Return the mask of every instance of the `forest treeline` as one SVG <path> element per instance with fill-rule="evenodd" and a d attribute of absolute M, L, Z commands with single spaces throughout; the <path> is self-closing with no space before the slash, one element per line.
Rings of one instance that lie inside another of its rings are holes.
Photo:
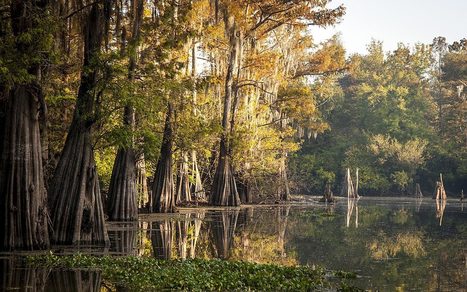
<path fill-rule="evenodd" d="M 401 46 L 393 52 L 383 53 L 381 44 L 371 43 L 368 54 L 345 57 L 345 49 L 337 37 L 318 43 L 313 40 L 313 27 L 328 27 L 340 21 L 346 12 L 343 6 L 331 7 L 329 1 L 173 0 L 99 0 L 95 1 L 43 0 L 10 0 L 0 3 L 0 176 L 1 248 L 46 248 L 49 244 L 108 243 L 105 220 L 136 220 L 140 208 L 152 212 L 172 212 L 176 206 L 201 203 L 220 206 L 231 206 L 267 200 L 287 200 L 290 193 L 320 193 L 326 183 L 338 183 L 344 167 L 360 167 L 363 192 L 407 191 L 414 181 L 429 189 L 438 172 L 445 173 L 447 190 L 457 191 L 466 176 L 465 84 L 466 74 L 466 41 L 462 40 L 449 45 L 440 37 L 433 45 Z"/>
<path fill-rule="evenodd" d="M 295 183 L 295 190 L 304 193 L 319 193 L 327 183 L 333 184 L 336 190 L 342 181 L 345 168 L 360 169 L 360 192 L 366 195 L 403 194 L 413 194 L 418 182 L 425 196 L 431 197 L 440 173 L 442 173 L 446 188 L 456 199 L 467 186 L 467 102 L 466 97 L 467 75 L 467 39 L 447 44 L 445 37 L 436 37 L 430 45 L 419 44 L 411 48 L 401 44 L 393 52 L 384 52 L 380 42 L 375 41 L 369 44 L 366 55 L 353 55 L 348 60 L 349 68 L 344 74 L 335 77 L 335 83 L 325 89 L 334 92 L 322 101 L 319 110 L 330 129 L 313 139 L 305 139 L 301 149 L 290 159 L 291 180 Z"/>

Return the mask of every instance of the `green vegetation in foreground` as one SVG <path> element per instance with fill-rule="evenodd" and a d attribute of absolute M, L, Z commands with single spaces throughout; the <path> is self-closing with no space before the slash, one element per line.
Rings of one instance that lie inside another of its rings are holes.
<path fill-rule="evenodd" d="M 130 256 L 124 257 L 105 257 L 90 256 L 79 254 L 71 256 L 59 256 L 50 254 L 46 255 L 29 256 L 27 260 L 30 265 L 37 267 L 98 270 L 102 272 L 104 279 L 109 281 L 116 285 L 124 286 L 133 290 L 188 290 L 195 291 L 218 290 L 239 290 L 243 291 L 250 290 L 290 290 L 299 291 L 320 290 L 324 288 L 332 288 L 328 273 L 323 268 L 313 268 L 306 266 L 289 267 L 285 266 L 258 264 L 238 261 L 228 261 L 216 259 L 208 260 L 194 259 L 182 261 L 178 260 L 162 260 Z M 334 272 L 332 276 L 341 279 L 355 278 L 354 274 L 342 272 Z M 357 291 L 342 281 L 337 289 L 349 291 Z"/>

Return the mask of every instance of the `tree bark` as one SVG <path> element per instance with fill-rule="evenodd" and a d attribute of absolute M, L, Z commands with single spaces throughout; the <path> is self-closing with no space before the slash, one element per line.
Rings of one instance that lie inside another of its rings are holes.
<path fill-rule="evenodd" d="M 173 109 L 171 104 L 169 103 L 165 124 L 164 131 L 163 140 L 161 148 L 160 157 L 157 164 L 152 193 L 152 212 L 163 213 L 169 213 L 174 211 L 175 204 L 173 175 L 172 164 L 172 155 L 173 133 L 172 129 Z"/>
<path fill-rule="evenodd" d="M 40 135 L 40 119 L 45 113 L 45 103 L 40 86 L 34 82 L 26 84 L 16 84 L 10 90 L 6 90 L 6 100 L 1 102 L 0 106 L 4 111 L 4 115 L 0 120 L 0 189 L 0 250 L 25 249 L 44 249 L 49 247 L 48 225 L 49 217 L 47 206 L 47 195 L 44 183 L 41 140 Z M 32 9 L 43 12 L 46 2 L 26 1 L 14 0 L 10 4 L 11 22 L 14 36 L 19 36 L 35 27 L 35 21 L 30 15 Z M 38 76 L 40 66 L 34 65 L 27 69 L 29 74 Z M 16 48 L 19 52 L 25 49 L 24 45 L 18 44 Z"/>
<path fill-rule="evenodd" d="M 85 27 L 85 41 L 83 69 L 74 116 L 68 134 L 63 151 L 56 169 L 51 189 L 50 205 L 53 214 L 52 218 L 54 231 L 52 237 L 53 242 L 60 244 L 75 244 L 82 243 L 105 244 L 109 242 L 104 220 L 104 214 L 92 144 L 92 126 L 99 107 L 94 92 L 97 88 L 98 76 L 98 69 L 94 63 L 100 51 L 103 35 L 103 13 L 100 4 L 95 2 L 90 10 Z"/>
<path fill-rule="evenodd" d="M 119 148 L 114 164 L 109 189 L 108 210 L 109 221 L 132 221 L 137 220 L 138 212 L 137 200 L 136 171 L 136 155 L 134 150 L 131 148 Z M 130 127 L 134 128 L 134 110 L 130 107 L 125 107 L 125 124 Z"/>

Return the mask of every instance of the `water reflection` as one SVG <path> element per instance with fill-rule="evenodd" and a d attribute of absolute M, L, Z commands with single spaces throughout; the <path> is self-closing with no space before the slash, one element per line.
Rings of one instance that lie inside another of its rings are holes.
<path fill-rule="evenodd" d="M 466 290 L 467 274 L 466 254 L 467 234 L 466 222 L 467 216 L 458 200 L 439 201 L 411 199 L 381 199 L 365 197 L 359 200 L 343 198 L 331 205 L 317 207 L 307 206 L 285 206 L 253 207 L 225 210 L 186 209 L 171 215 L 152 214 L 141 217 L 140 222 L 129 224 L 109 224 L 110 250 L 104 254 L 149 256 L 161 259 L 216 258 L 288 265 L 321 265 L 331 269 L 357 271 L 360 276 L 354 283 L 364 289 L 385 291 L 406 290 L 431 291 L 436 290 L 461 291 Z M 99 273 L 74 271 L 69 272 L 19 268 L 21 263 L 1 261 L 1 290 L 11 289 L 18 290 L 34 287 L 34 291 L 94 291 L 104 284 Z M 437 220 L 433 220 L 433 209 L 435 209 Z M 123 291 L 122 287 L 111 287 Z"/>
<path fill-rule="evenodd" d="M 108 224 L 108 233 L 110 242 L 110 246 L 109 250 L 110 254 L 121 255 L 138 255 L 138 251 L 137 246 L 138 242 L 137 238 L 138 230 L 138 222 L 125 222 L 117 223 L 111 222 L 113 223 Z"/>
<path fill-rule="evenodd" d="M 0 291 L 36 291 L 59 292 L 64 291 L 79 292 L 83 291 L 96 292 L 101 290 L 101 277 L 100 272 L 96 271 L 68 270 L 51 270 L 47 268 L 34 268 L 26 266 L 22 259 L 13 257 L 0 259 Z"/>
<path fill-rule="evenodd" d="M 210 227 L 212 239 L 214 246 L 215 257 L 223 259 L 227 259 L 230 257 L 230 253 L 232 246 L 233 239 L 237 223 L 238 216 L 239 214 L 239 210 L 233 210 L 231 211 L 225 211 L 215 215 L 213 219 L 210 223 Z"/>
<path fill-rule="evenodd" d="M 436 200 L 436 218 L 440 219 L 439 220 L 439 226 L 442 226 L 442 224 L 444 213 L 446 206 L 446 200 Z"/>
<path fill-rule="evenodd" d="M 151 232 L 151 239 L 154 255 L 155 258 L 162 259 L 172 259 L 172 241 L 174 222 L 168 219 L 161 222 L 153 222 Z"/>
<path fill-rule="evenodd" d="M 0 259 L 0 274 L 1 280 L 0 284 L 1 291 L 24 291 L 28 290 L 39 291 L 45 291 L 45 285 L 49 271 L 44 268 L 25 268 L 21 266 L 25 266 L 20 259 L 14 258 L 7 258 L 3 259 Z"/>
<path fill-rule="evenodd" d="M 46 291 L 55 292 L 67 291 L 72 292 L 88 291 L 92 292 L 101 290 L 101 275 L 99 271 L 68 270 L 65 271 L 61 270 L 55 270 L 50 273 L 47 283 L 46 282 Z"/>
<path fill-rule="evenodd" d="M 415 209 L 417 213 L 420 212 L 420 208 L 422 204 L 423 200 L 423 199 L 422 195 L 421 197 L 417 197 L 415 200 Z"/>
<path fill-rule="evenodd" d="M 350 223 L 353 211 L 355 210 L 355 227 L 358 228 L 358 211 L 359 213 L 358 206 L 358 202 L 359 198 L 348 198 L 347 201 L 347 210 L 346 223 L 347 229 L 350 225 Z"/>

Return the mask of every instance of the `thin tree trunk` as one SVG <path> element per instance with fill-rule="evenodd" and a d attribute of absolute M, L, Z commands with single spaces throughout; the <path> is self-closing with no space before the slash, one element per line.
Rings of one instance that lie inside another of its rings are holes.
<path fill-rule="evenodd" d="M 40 135 L 40 117 L 44 116 L 46 110 L 41 88 L 34 82 L 27 84 L 15 85 L 6 94 L 6 100 L 0 106 L 5 110 L 5 116 L 1 118 L 0 135 L 0 230 L 1 237 L 0 244 L 0 250 L 25 249 L 44 249 L 49 247 L 48 225 L 49 217 L 47 206 L 47 195 L 44 183 L 41 140 Z M 39 7 L 42 3 L 31 1 L 25 1 L 13 0 L 10 5 L 11 25 L 15 36 L 25 33 L 34 28 L 36 22 L 28 17 L 31 13 L 30 9 L 37 9 L 42 12 L 46 7 Z M 38 66 L 28 67 L 28 73 L 37 76 L 40 70 Z M 16 48 L 20 52 L 25 49 L 24 44 Z"/>
<path fill-rule="evenodd" d="M 147 178 L 146 173 L 146 167 L 144 155 L 141 155 L 139 159 L 137 160 L 136 165 L 136 171 L 137 189 L 138 207 L 143 209 L 148 207 L 150 204 L 150 200 L 148 190 Z"/>
<path fill-rule="evenodd" d="M 224 20 L 226 28 L 226 32 L 229 37 L 229 58 L 227 72 L 225 82 L 225 87 L 224 104 L 222 124 L 223 132 L 221 137 L 220 146 L 219 159 L 218 164 L 214 178 L 210 199 L 210 204 L 218 206 L 236 206 L 240 205 L 240 199 L 237 190 L 233 170 L 230 159 L 231 159 L 230 130 L 229 126 L 232 102 L 234 75 L 238 64 L 238 39 L 236 25 L 233 16 L 229 16 L 226 10 Z"/>
<path fill-rule="evenodd" d="M 163 213 L 169 213 L 174 211 L 175 204 L 173 175 L 172 164 L 172 154 L 173 134 L 172 129 L 173 109 L 171 104 L 169 103 L 165 124 L 163 139 L 160 156 L 157 165 L 153 184 L 152 197 L 152 212 Z"/>
<path fill-rule="evenodd" d="M 102 27 L 103 23 L 103 16 L 102 9 L 97 2 L 91 8 L 85 28 L 85 45 L 83 70 L 73 119 L 68 134 L 63 151 L 56 169 L 51 189 L 50 201 L 53 223 L 52 241 L 59 244 L 75 244 L 79 243 L 108 244 L 108 238 L 104 220 L 104 212 L 92 146 L 92 126 L 98 111 L 98 106 L 94 92 L 97 86 L 98 78 L 98 68 L 92 64 L 100 51 L 103 35 Z"/>
<path fill-rule="evenodd" d="M 188 169 L 188 155 L 184 152 L 182 155 L 181 160 L 179 164 L 177 178 L 176 206 L 177 205 L 184 203 L 191 202 L 191 196 L 190 183 Z"/>
<path fill-rule="evenodd" d="M 281 165 L 279 171 L 279 179 L 280 177 L 279 184 L 280 182 L 279 189 L 279 200 L 283 201 L 287 201 L 289 199 L 290 195 L 290 191 L 287 173 L 287 161 L 286 163 L 287 157 L 287 153 L 282 153 L 281 156 Z"/>
<path fill-rule="evenodd" d="M 192 162 L 191 174 L 194 180 L 191 184 L 190 190 L 192 195 L 194 194 L 196 202 L 201 201 L 206 201 L 206 195 L 202 184 L 201 175 L 198 166 L 197 151 L 193 149 L 191 154 Z M 194 37 L 191 52 L 191 75 L 193 84 L 192 91 L 193 115 L 198 116 L 197 103 L 196 74 L 197 74 L 196 67 L 196 40 Z"/>

